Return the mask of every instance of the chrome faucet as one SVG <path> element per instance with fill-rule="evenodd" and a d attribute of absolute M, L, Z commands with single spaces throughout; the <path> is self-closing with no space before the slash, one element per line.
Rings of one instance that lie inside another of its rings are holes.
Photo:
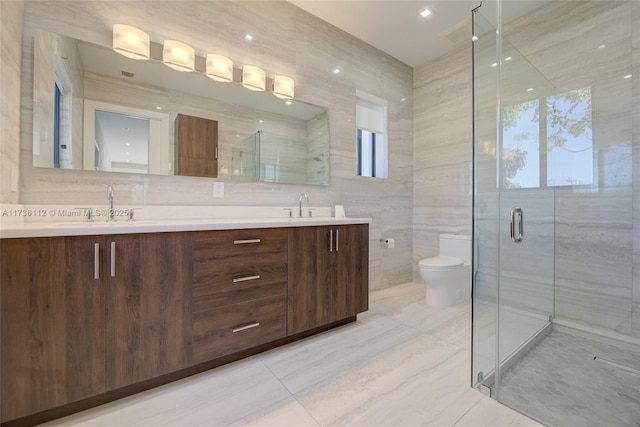
<path fill-rule="evenodd" d="M 110 203 L 110 207 L 108 221 L 115 221 L 114 202 L 114 196 L 113 187 L 110 185 L 108 185 L 107 193 L 107 197 Z"/>
<path fill-rule="evenodd" d="M 299 197 L 299 217 L 302 218 L 302 202 L 303 198 L 306 199 L 307 203 L 309 203 L 309 199 L 307 194 L 305 193 L 301 193 Z"/>

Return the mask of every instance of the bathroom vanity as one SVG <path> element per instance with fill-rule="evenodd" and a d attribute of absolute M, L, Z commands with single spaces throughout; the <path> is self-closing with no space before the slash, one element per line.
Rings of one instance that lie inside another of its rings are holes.
<path fill-rule="evenodd" d="M 2 354 L 2 425 L 30 425 L 78 411 L 184 377 L 356 320 L 356 315 L 368 309 L 368 219 L 327 219 L 308 220 L 210 221 L 114 225 L 77 225 L 3 230 L 0 242 Z"/>

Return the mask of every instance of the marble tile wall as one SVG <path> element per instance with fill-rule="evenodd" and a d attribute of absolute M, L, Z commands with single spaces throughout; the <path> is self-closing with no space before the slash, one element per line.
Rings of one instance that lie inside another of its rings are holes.
<path fill-rule="evenodd" d="M 410 281 L 412 277 L 412 219 L 413 201 L 412 184 L 412 69 L 355 38 L 284 1 L 263 2 L 257 1 L 181 2 L 107 1 L 85 2 L 63 1 L 28 1 L 25 5 L 25 40 L 29 38 L 36 27 L 107 46 L 111 45 L 111 27 L 113 23 L 127 23 L 147 31 L 154 42 L 172 38 L 189 43 L 200 55 L 213 48 L 237 62 L 258 64 L 272 75 L 275 71 L 295 78 L 297 99 L 329 108 L 331 144 L 328 162 L 330 177 L 330 186 L 310 186 L 225 182 L 225 199 L 212 199 L 212 181 L 207 179 L 125 175 L 75 171 L 55 171 L 31 167 L 32 113 L 30 72 L 32 52 L 30 43 L 23 44 L 25 58 L 22 75 L 21 178 L 20 203 L 72 203 L 103 204 L 105 183 L 113 184 L 118 203 L 193 205 L 287 205 L 296 202 L 298 193 L 308 192 L 312 206 L 344 205 L 347 215 L 372 217 L 370 253 L 370 285 L 373 289 Z M 354 133 L 356 88 L 387 100 L 389 104 L 390 178 L 386 180 L 355 177 L 355 148 Z M 383 251 L 379 241 L 382 236 L 396 238 L 396 249 Z M 241 39 L 248 30 L 254 35 L 253 43 L 246 43 Z M 343 71 L 337 77 L 331 73 L 337 66 Z"/>
<path fill-rule="evenodd" d="M 413 248 L 414 280 L 420 281 L 418 260 L 438 255 L 438 236 L 442 233 L 471 234 L 471 162 L 472 144 L 471 134 L 472 110 L 471 85 L 472 81 L 471 66 L 471 48 L 468 43 L 453 52 L 414 70 L 414 143 L 413 180 L 414 202 L 413 222 L 414 226 L 414 244 Z"/>
<path fill-rule="evenodd" d="M 12 173 L 16 179 L 19 168 L 19 162 L 20 112 L 20 95 L 21 89 L 20 84 L 23 16 L 24 1 L 14 1 L 8 2 L 2 1 L 0 5 L 0 15 L 2 22 L 0 29 L 0 91 L 2 95 L 0 99 L 0 157 L 0 203 L 14 204 L 19 202 L 19 191 L 11 191 Z"/>

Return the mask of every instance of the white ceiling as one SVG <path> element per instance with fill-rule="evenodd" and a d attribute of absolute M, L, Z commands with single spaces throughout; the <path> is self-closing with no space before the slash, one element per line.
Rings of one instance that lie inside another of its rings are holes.
<path fill-rule="evenodd" d="M 417 67 L 448 52 L 461 42 L 470 42 L 471 34 L 471 9 L 480 4 L 479 0 L 288 0 L 293 4 L 390 55 L 412 67 Z M 512 0 L 504 2 L 503 10 L 503 21 L 508 22 L 540 6 L 548 0 Z M 495 15 L 495 9 L 491 10 L 492 2 L 487 2 L 482 6 L 484 15 L 489 18 Z M 427 7 L 434 13 L 424 19 L 418 14 Z"/>

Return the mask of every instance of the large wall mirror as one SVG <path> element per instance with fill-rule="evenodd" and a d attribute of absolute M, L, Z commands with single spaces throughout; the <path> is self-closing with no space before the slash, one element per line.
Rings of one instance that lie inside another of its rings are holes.
<path fill-rule="evenodd" d="M 327 109 L 296 100 L 286 101 L 265 92 L 252 92 L 235 83 L 218 83 L 197 72 L 185 73 L 173 70 L 156 60 L 138 61 L 124 57 L 109 48 L 38 29 L 34 36 L 34 52 L 33 165 L 37 167 L 93 170 L 143 174 L 206 176 L 229 180 L 328 185 L 329 123 Z M 196 152 L 208 160 L 190 161 Z"/>

